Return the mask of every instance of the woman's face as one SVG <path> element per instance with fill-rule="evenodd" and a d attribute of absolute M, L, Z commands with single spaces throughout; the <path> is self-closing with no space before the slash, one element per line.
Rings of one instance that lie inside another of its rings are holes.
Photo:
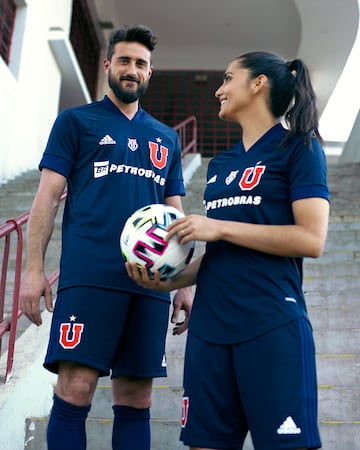
<path fill-rule="evenodd" d="M 238 122 L 242 112 L 252 104 L 254 96 L 254 89 L 253 91 L 254 80 L 251 80 L 249 74 L 249 70 L 241 67 L 238 60 L 235 60 L 230 63 L 225 72 L 222 85 L 217 90 L 215 93 L 216 98 L 219 100 L 220 104 L 219 118 L 224 120 Z"/>

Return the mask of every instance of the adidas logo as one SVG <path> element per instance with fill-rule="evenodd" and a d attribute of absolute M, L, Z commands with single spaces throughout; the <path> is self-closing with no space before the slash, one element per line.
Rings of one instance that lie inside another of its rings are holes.
<path fill-rule="evenodd" d="M 167 367 L 166 356 L 164 353 L 161 365 L 163 367 Z"/>
<path fill-rule="evenodd" d="M 116 142 L 115 140 L 110 137 L 112 136 L 106 135 L 99 141 L 99 145 L 112 145 L 116 144 Z"/>
<path fill-rule="evenodd" d="M 280 434 L 300 434 L 301 432 L 301 428 L 297 427 L 297 426 L 291 416 L 288 416 L 281 426 L 277 429 L 277 433 Z"/>
<path fill-rule="evenodd" d="M 207 184 L 211 184 L 216 182 L 217 178 L 217 175 L 215 175 L 210 179 L 208 180 Z"/>

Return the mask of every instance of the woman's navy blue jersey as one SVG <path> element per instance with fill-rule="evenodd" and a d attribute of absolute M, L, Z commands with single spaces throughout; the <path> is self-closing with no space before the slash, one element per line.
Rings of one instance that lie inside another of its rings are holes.
<path fill-rule="evenodd" d="M 163 124 L 140 108 L 134 118 L 130 121 L 106 96 L 103 100 L 64 111 L 58 117 L 55 122 L 39 167 L 50 169 L 66 176 L 68 192 L 64 212 L 62 230 L 62 250 L 60 272 L 59 289 L 75 286 L 93 286 L 144 293 L 144 289 L 140 287 L 127 276 L 118 241 L 125 221 L 135 210 L 148 204 L 163 203 L 166 197 L 185 194 L 182 174 L 180 141 L 177 133 L 171 128 Z M 169 300 L 169 294 L 148 291 L 149 295 Z"/>
<path fill-rule="evenodd" d="M 302 258 L 277 256 L 253 250 L 224 241 L 208 242 L 198 275 L 196 293 L 189 326 L 192 331 L 201 338 L 216 343 L 235 343 L 250 339 L 300 316 L 307 316 L 302 287 Z M 288 132 L 278 123 L 258 140 L 250 150 L 245 152 L 241 142 L 212 159 L 209 163 L 204 201 L 207 214 L 210 218 L 258 224 L 277 225 L 295 224 L 291 203 L 300 199 L 314 197 L 329 199 L 325 153 L 316 139 L 312 139 L 311 146 L 306 146 L 302 137 L 296 138 L 284 149 L 279 146 Z"/>

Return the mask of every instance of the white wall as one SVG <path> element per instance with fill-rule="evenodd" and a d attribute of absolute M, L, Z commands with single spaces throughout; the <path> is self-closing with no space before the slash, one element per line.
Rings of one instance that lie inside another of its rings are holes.
<path fill-rule="evenodd" d="M 24 171 L 37 168 L 42 153 L 52 124 L 57 114 L 61 82 L 60 73 L 47 41 L 47 37 L 50 27 L 60 27 L 68 32 L 70 24 L 72 0 L 27 0 L 25 6 L 19 8 L 14 31 L 14 42 L 11 53 L 9 67 L 0 58 L 0 184 L 7 180 Z"/>
<path fill-rule="evenodd" d="M 358 72 L 360 57 L 360 26 L 358 26 L 357 35 L 355 42 L 345 64 L 341 75 L 336 85 L 321 117 L 320 126 L 320 130 L 323 137 L 328 141 L 341 142 L 346 143 L 352 132 L 360 135 L 360 121 L 359 117 L 360 99 L 360 83 L 354 82 L 354 78 Z M 353 147 L 351 153 L 355 150 L 355 154 L 349 155 L 349 161 L 360 161 L 360 150 Z M 349 151 L 349 146 L 345 144 L 344 152 Z M 360 13 L 360 0 L 358 0 L 358 8 Z"/>

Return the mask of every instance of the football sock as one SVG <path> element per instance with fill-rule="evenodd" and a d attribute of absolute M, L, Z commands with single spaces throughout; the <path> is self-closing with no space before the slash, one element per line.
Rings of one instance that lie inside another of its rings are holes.
<path fill-rule="evenodd" d="M 150 450 L 150 409 L 138 409 L 126 406 L 114 405 L 113 408 L 114 414 L 114 418 L 112 440 L 112 444 L 113 450 Z"/>
<path fill-rule="evenodd" d="M 53 405 L 48 424 L 47 435 L 48 450 L 86 450 L 86 435 L 85 422 L 91 405 L 83 406 L 74 405 L 63 400 L 54 393 Z"/>

